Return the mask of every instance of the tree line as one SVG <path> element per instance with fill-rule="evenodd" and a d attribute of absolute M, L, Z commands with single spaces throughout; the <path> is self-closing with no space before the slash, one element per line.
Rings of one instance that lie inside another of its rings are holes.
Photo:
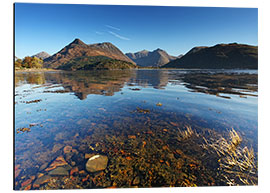
<path fill-rule="evenodd" d="M 15 68 L 42 68 L 43 66 L 43 60 L 40 58 L 27 56 L 27 58 L 26 56 L 23 60 L 21 59 L 17 59 L 15 62 Z"/>

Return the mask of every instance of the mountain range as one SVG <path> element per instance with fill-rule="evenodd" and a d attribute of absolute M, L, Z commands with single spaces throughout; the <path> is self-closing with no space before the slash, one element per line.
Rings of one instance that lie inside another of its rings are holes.
<path fill-rule="evenodd" d="M 137 64 L 138 66 L 143 67 L 160 67 L 168 63 L 173 60 L 177 59 L 179 57 L 172 56 L 170 55 L 165 51 L 159 48 L 155 50 L 151 52 L 151 51 L 144 50 L 134 53 L 126 53 L 126 57 L 127 56 Z"/>
<path fill-rule="evenodd" d="M 32 56 L 33 57 L 41 58 L 43 60 L 46 58 L 50 57 L 51 55 L 46 52 L 42 51 L 43 52 L 40 52 Z"/>
<path fill-rule="evenodd" d="M 159 48 L 153 51 L 144 50 L 134 53 L 129 53 L 123 54 L 123 52 L 111 43 L 108 42 L 92 44 L 86 44 L 79 39 L 75 39 L 75 40 L 63 48 L 58 52 L 51 56 L 44 51 L 33 56 L 45 59 L 42 67 L 67 70 L 81 70 L 104 69 L 126 69 L 141 67 L 181 68 L 195 69 L 258 69 L 258 46 L 252 46 L 250 45 L 233 43 L 229 44 L 219 44 L 209 47 L 206 46 L 194 47 L 184 55 L 180 55 L 177 57 L 169 55 L 167 52 Z"/>
<path fill-rule="evenodd" d="M 79 39 L 75 39 L 75 40 L 66 46 L 58 52 L 55 54 L 49 57 L 44 59 L 44 67 L 49 68 L 58 68 L 59 66 L 79 57 L 85 57 L 104 56 L 109 58 L 136 64 L 120 51 L 117 47 L 112 44 L 108 42 L 93 44 L 86 44 Z"/>
<path fill-rule="evenodd" d="M 186 68 L 193 69 L 191 68 L 204 69 L 258 69 L 258 46 L 253 46 L 242 44 L 232 43 L 230 44 L 218 44 L 214 46 L 210 47 L 194 47 L 187 53 L 182 57 L 178 59 L 172 61 L 163 66 L 165 68 Z"/>

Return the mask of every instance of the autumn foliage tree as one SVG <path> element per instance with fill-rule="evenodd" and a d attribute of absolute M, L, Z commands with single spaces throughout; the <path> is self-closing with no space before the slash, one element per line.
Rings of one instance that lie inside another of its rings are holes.
<path fill-rule="evenodd" d="M 23 59 L 24 60 L 19 59 L 15 61 L 15 67 L 22 68 L 42 68 L 43 64 L 43 60 L 36 57 L 30 57 L 28 56 Z"/>
<path fill-rule="evenodd" d="M 15 67 L 20 68 L 22 67 L 22 60 L 21 59 L 17 59 L 15 62 Z"/>

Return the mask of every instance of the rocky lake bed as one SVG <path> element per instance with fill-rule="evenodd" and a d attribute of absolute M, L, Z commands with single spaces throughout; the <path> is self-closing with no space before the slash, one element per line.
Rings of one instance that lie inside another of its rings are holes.
<path fill-rule="evenodd" d="M 15 72 L 15 118 L 14 133 L 15 137 L 14 186 L 15 190 L 50 189 L 70 189 L 164 187 L 201 186 L 258 185 L 257 159 L 258 155 L 257 139 L 258 129 L 258 77 L 257 70 L 119 70 L 105 71 L 67 72 L 62 71 L 40 72 Z"/>

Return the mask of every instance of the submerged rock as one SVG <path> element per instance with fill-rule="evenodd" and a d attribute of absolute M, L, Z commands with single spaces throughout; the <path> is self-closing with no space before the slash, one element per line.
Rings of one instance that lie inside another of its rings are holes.
<path fill-rule="evenodd" d="M 64 156 L 60 156 L 56 158 L 54 162 L 53 160 L 53 163 L 49 166 L 51 167 L 46 168 L 45 171 L 50 171 L 60 166 L 63 166 L 68 165 L 68 164 L 63 157 Z"/>
<path fill-rule="evenodd" d="M 45 169 L 46 167 L 47 169 L 48 163 L 45 163 L 41 165 L 39 169 L 39 171 L 41 171 Z"/>
<path fill-rule="evenodd" d="M 70 146 L 65 146 L 63 150 L 65 154 L 71 153 L 72 149 L 72 147 Z"/>
<path fill-rule="evenodd" d="M 108 161 L 108 157 L 103 155 L 96 155 L 89 158 L 89 159 L 86 164 L 86 170 L 89 172 L 94 172 L 103 170 L 107 167 Z"/>
<path fill-rule="evenodd" d="M 39 188 L 40 186 L 41 185 L 48 182 L 52 177 L 47 175 L 45 176 L 43 176 L 39 178 L 34 182 L 33 187 L 35 188 Z"/>
<path fill-rule="evenodd" d="M 49 172 L 48 174 L 52 176 L 65 176 L 69 175 L 69 173 L 67 169 L 63 167 L 57 167 L 57 168 Z"/>
<path fill-rule="evenodd" d="M 138 185 L 140 183 L 140 179 L 139 176 L 136 176 L 134 179 L 132 184 L 134 185 Z"/>

